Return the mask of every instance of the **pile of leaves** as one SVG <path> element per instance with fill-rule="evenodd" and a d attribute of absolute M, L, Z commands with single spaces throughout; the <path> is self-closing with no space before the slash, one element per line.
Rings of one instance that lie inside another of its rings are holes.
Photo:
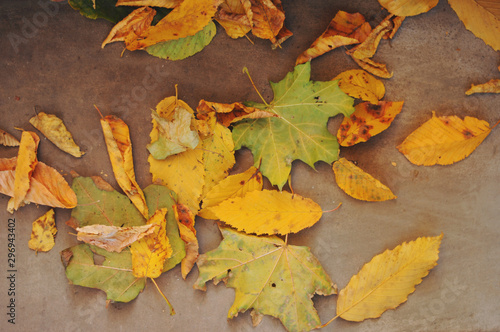
<path fill-rule="evenodd" d="M 37 160 L 38 134 L 23 130 L 20 142 L 5 131 L 0 131 L 0 145 L 18 147 L 17 158 L 0 159 L 0 193 L 11 196 L 7 208 L 10 213 L 31 202 L 56 208 L 73 209 L 67 225 L 75 230 L 81 243 L 60 252 L 68 280 L 75 285 L 101 289 L 106 293 L 108 302 L 128 302 L 137 297 L 149 278 L 168 302 L 154 280 L 180 263 L 183 279 L 197 263 L 199 275 L 193 287 L 203 290 L 210 279 L 235 289 L 236 296 L 228 314 L 229 319 L 249 309 L 255 326 L 265 314 L 277 317 L 289 331 L 306 331 L 325 326 L 338 317 L 357 322 L 376 317 L 401 304 L 437 263 L 442 235 L 419 238 L 377 255 L 340 291 L 309 248 L 288 243 L 288 235 L 315 225 L 326 211 L 312 200 L 293 192 L 290 176 L 293 160 L 301 160 L 312 167 L 320 161 L 332 164 L 332 175 L 341 189 L 352 198 L 367 201 L 383 201 L 397 198 L 387 186 L 340 155 L 341 150 L 364 142 L 388 129 L 403 107 L 403 101 L 384 101 L 384 83 L 370 74 L 387 78 L 391 76 L 386 66 L 371 60 L 382 38 L 393 38 L 405 17 L 422 13 L 436 5 L 437 1 L 414 1 L 392 6 L 399 1 L 379 1 L 391 13 L 373 30 L 361 14 L 339 11 L 326 30 L 297 60 L 296 66 L 279 82 L 271 84 L 274 95 L 273 101 L 224 103 L 201 100 L 195 111 L 176 96 L 166 97 L 152 112 L 151 142 L 147 145 L 152 183 L 141 189 L 136 180 L 132 155 L 132 143 L 127 123 L 113 115 L 101 116 L 101 127 L 114 175 L 122 194 L 98 176 L 84 177 L 74 173 L 71 187 L 57 171 Z M 197 35 L 209 26 L 213 17 L 235 38 L 251 32 L 263 39 L 262 17 L 280 22 L 268 37 L 276 47 L 282 40 L 284 15 L 279 1 L 239 1 L 233 2 L 177 0 L 156 2 L 174 8 L 169 12 L 143 7 L 130 12 L 126 10 L 105 43 L 122 39 L 128 49 L 150 48 Z M 418 165 L 449 165 L 468 157 L 492 130 L 487 122 L 473 117 L 438 116 L 433 112 L 432 117 L 406 138 L 397 148 L 412 163 Z M 346 51 L 362 68 L 341 72 L 330 81 L 310 81 L 311 60 L 337 46 L 357 45 Z M 54 115 L 40 112 L 29 122 L 59 148 L 78 159 L 84 155 L 61 120 Z M 37 252 L 51 250 L 57 232 L 52 209 L 34 222 L 29 247 Z M 216 220 L 224 238 L 217 249 L 199 255 L 195 217 Z M 117 9 L 105 1 L 69 1 L 85 15 L 118 20 Z M 322 324 L 311 299 L 316 294 L 326 296 L 338 294 L 336 312 L 328 323 Z M 234 152 L 243 147 L 250 148 L 255 165 L 240 174 L 231 174 L 235 161 Z M 345 116 L 335 136 L 327 130 L 327 120 L 340 114 Z M 146 5 L 141 1 L 122 0 L 122 5 Z M 95 263 L 95 255 L 104 257 L 102 264 Z M 166 41 L 165 34 L 182 36 Z M 264 177 L 268 179 L 271 188 L 264 189 Z M 288 182 L 289 192 L 282 190 Z"/>

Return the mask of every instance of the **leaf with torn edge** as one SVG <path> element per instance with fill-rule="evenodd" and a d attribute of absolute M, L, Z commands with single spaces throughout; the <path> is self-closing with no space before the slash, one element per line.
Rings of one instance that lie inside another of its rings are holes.
<path fill-rule="evenodd" d="M 149 224 L 140 226 L 124 227 L 94 224 L 95 225 L 90 225 L 76 228 L 77 234 L 77 240 L 96 246 L 111 252 L 120 252 L 134 242 L 155 231 L 155 224 Z"/>
<path fill-rule="evenodd" d="M 354 198 L 365 201 L 384 201 L 397 198 L 396 197 L 389 188 L 376 179 L 375 178 L 344 158 L 342 158 L 333 163 L 333 170 L 335 174 L 335 178 L 338 185 L 345 193 Z"/>
<path fill-rule="evenodd" d="M 357 275 L 353 276 L 347 286 L 339 292 L 337 303 L 337 315 L 346 320 L 359 322 L 369 318 L 376 318 L 389 309 L 394 309 L 407 300 L 408 295 L 414 292 L 415 288 L 437 263 L 440 243 L 443 235 L 433 237 L 421 237 L 413 241 L 404 243 L 391 250 L 387 250 L 383 253 L 376 256 L 368 263 L 364 265 Z"/>
<path fill-rule="evenodd" d="M 136 278 L 132 273 L 132 257 L 128 248 L 119 253 L 114 253 L 95 247 L 83 243 L 61 251 L 61 259 L 66 270 L 66 275 L 71 284 L 103 290 L 107 295 L 107 300 L 117 302 L 128 302 L 136 298 L 139 293 L 144 289 L 146 278 Z M 105 259 L 101 265 L 94 263 L 94 255 L 104 256 Z"/>
<path fill-rule="evenodd" d="M 218 219 L 212 209 L 214 207 L 227 199 L 237 197 L 243 197 L 247 192 L 257 190 L 262 190 L 263 184 L 262 174 L 258 170 L 256 167 L 252 166 L 247 170 L 245 172 L 229 176 L 221 181 L 210 190 L 203 199 L 202 210 L 197 214 L 206 219 Z"/>
<path fill-rule="evenodd" d="M 296 233 L 315 224 L 322 217 L 322 210 L 320 206 L 310 199 L 286 192 L 281 192 L 274 190 L 266 190 L 262 191 L 252 191 L 248 192 L 242 197 L 229 198 L 211 209 L 219 219 L 229 225 L 247 233 L 254 233 L 258 235 L 265 234 L 279 234 L 283 235 L 291 233 Z"/>
<path fill-rule="evenodd" d="M 55 244 L 54 237 L 57 232 L 54 216 L 54 210 L 50 209 L 49 211 L 39 218 L 33 222 L 32 227 L 31 237 L 28 243 L 28 247 L 33 250 L 37 252 L 41 251 L 46 252 L 52 249 Z"/>
<path fill-rule="evenodd" d="M 182 204 L 177 204 L 173 206 L 175 214 L 178 223 L 180 238 L 184 241 L 186 250 L 186 255 L 183 259 L 181 263 L 181 273 L 184 280 L 192 269 L 199 255 L 199 247 L 198 240 L 196 236 L 196 231 L 194 227 L 195 221 L 195 217 L 193 213 L 189 209 L 189 208 Z"/>
<path fill-rule="evenodd" d="M 492 79 L 486 83 L 475 85 L 473 83 L 470 89 L 466 91 L 466 95 L 469 95 L 477 93 L 500 93 L 500 79 Z"/>
<path fill-rule="evenodd" d="M 242 103 L 237 102 L 230 104 L 216 103 L 203 100 L 200 100 L 197 110 L 197 119 L 205 119 L 210 113 L 215 113 L 218 122 L 228 128 L 233 123 L 245 119 L 256 119 L 272 117 L 279 117 L 278 115 L 272 112 L 253 107 L 247 106 Z"/>
<path fill-rule="evenodd" d="M 144 217 L 148 219 L 148 210 L 143 193 L 136 181 L 133 162 L 132 147 L 128 126 L 120 119 L 112 115 L 108 115 L 100 120 L 111 164 L 117 183 Z"/>
<path fill-rule="evenodd" d="M 208 281 L 213 279 L 215 284 L 224 281 L 227 287 L 235 288 L 235 300 L 228 312 L 228 318 L 232 318 L 249 309 L 253 309 L 251 315 L 269 315 L 279 318 L 288 331 L 309 331 L 321 323 L 311 298 L 316 294 L 328 296 L 336 293 L 336 287 L 319 262 L 306 247 L 288 245 L 277 237 L 260 237 L 242 234 L 230 229 L 221 229 L 223 239 L 218 248 L 200 256 L 197 263 L 199 270 L 198 280 L 194 283 L 194 288 L 204 290 Z"/>
<path fill-rule="evenodd" d="M 12 147 L 19 146 L 20 143 L 15 137 L 8 133 L 0 129 L 0 144 L 6 146 Z"/>
<path fill-rule="evenodd" d="M 40 139 L 36 133 L 27 131 L 23 131 L 17 157 L 14 178 L 13 194 L 11 199 L 8 202 L 7 211 L 12 213 L 24 204 L 26 194 L 30 188 L 30 183 L 33 172 L 38 162 L 37 157 L 37 150 Z"/>
<path fill-rule="evenodd" d="M 394 119 L 400 112 L 403 106 L 403 102 L 388 102 L 382 101 L 375 104 L 365 102 L 356 105 L 354 113 L 349 117 L 344 117 L 337 133 L 337 138 L 341 146 L 351 146 L 361 142 L 365 142 L 372 137 L 387 129 L 391 124 Z"/>
<path fill-rule="evenodd" d="M 100 47 L 104 48 L 107 44 L 118 41 L 123 41 L 128 43 L 136 39 L 146 30 L 150 27 L 156 12 L 155 10 L 149 7 L 143 7 L 136 9 L 126 17 L 115 25 L 110 32 Z"/>
<path fill-rule="evenodd" d="M 466 116 L 463 120 L 455 116 L 447 116 L 437 117 L 434 111 L 431 119 L 426 122 L 409 135 L 397 148 L 412 164 L 429 166 L 437 164 L 442 165 L 448 165 L 464 159 L 474 151 L 491 132 L 491 128 L 487 122 L 473 117 Z"/>
<path fill-rule="evenodd" d="M 344 71 L 332 80 L 340 80 L 338 84 L 342 91 L 352 97 L 368 101 L 373 104 L 378 104 L 379 100 L 381 100 L 385 94 L 385 88 L 383 83 L 365 71 L 358 69 Z"/>
<path fill-rule="evenodd" d="M 79 146 L 75 143 L 71 134 L 67 129 L 62 120 L 56 116 L 51 114 L 47 114 L 42 111 L 35 116 L 30 119 L 29 122 L 44 135 L 55 145 L 60 149 L 65 152 L 75 157 L 80 157 L 85 153 L 80 150 Z"/>
<path fill-rule="evenodd" d="M 399 16 L 413 16 L 421 14 L 427 12 L 433 8 L 437 5 L 439 0 L 378 0 L 380 4 L 392 14 Z"/>

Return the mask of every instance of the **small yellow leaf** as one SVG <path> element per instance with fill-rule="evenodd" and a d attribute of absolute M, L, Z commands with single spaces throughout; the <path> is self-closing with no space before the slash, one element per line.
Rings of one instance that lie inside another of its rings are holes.
<path fill-rule="evenodd" d="M 245 36 L 252 28 L 252 21 L 253 13 L 251 9 L 252 4 L 251 4 L 250 0 L 225 0 L 221 5 L 215 17 L 216 21 L 223 27 L 228 35 L 232 38 L 237 38 Z"/>
<path fill-rule="evenodd" d="M 346 320 L 359 322 L 369 318 L 376 318 L 389 309 L 394 309 L 407 300 L 408 295 L 414 292 L 415 288 L 437 263 L 440 243 L 443 235 L 433 237 L 421 237 L 413 241 L 401 244 L 392 250 L 388 250 L 374 257 L 369 263 L 365 264 L 358 274 L 352 277 L 347 286 L 339 292 L 337 303 L 337 315 Z"/>
<path fill-rule="evenodd" d="M 247 233 L 254 233 L 258 235 L 267 234 L 279 234 L 283 235 L 297 232 L 313 225 L 322 217 L 322 210 L 320 206 L 310 199 L 286 192 L 265 190 L 263 191 L 252 191 L 248 192 L 242 197 L 231 198 L 224 201 L 217 206 L 213 207 L 212 210 L 220 220 L 238 229 Z"/>
<path fill-rule="evenodd" d="M 31 176 L 38 162 L 37 157 L 37 150 L 39 142 L 39 137 L 35 132 L 23 131 L 20 143 L 16 165 L 13 196 L 8 202 L 7 211 L 12 213 L 20 207 L 23 203 L 30 187 Z"/>
<path fill-rule="evenodd" d="M 81 157 L 84 153 L 80 149 L 75 143 L 71 134 L 67 129 L 62 120 L 56 116 L 51 114 L 47 114 L 42 111 L 35 116 L 30 119 L 29 122 L 44 135 L 61 150 L 75 157 Z"/>
<path fill-rule="evenodd" d="M 217 219 L 217 215 L 212 211 L 212 207 L 216 206 L 227 199 L 237 197 L 243 197 L 247 192 L 257 190 L 262 190 L 263 185 L 262 174 L 253 165 L 245 172 L 229 176 L 221 181 L 210 190 L 203 199 L 202 210 L 197 214 L 206 219 Z"/>
<path fill-rule="evenodd" d="M 439 0 L 378 0 L 381 5 L 385 8 L 391 13 L 398 16 L 414 16 L 428 11 L 437 5 Z"/>
<path fill-rule="evenodd" d="M 133 275 L 138 278 L 146 277 L 153 278 L 159 277 L 162 273 L 165 260 L 172 255 L 172 249 L 168 238 L 166 234 L 166 222 L 165 217 L 167 212 L 167 208 L 163 208 L 157 210 L 149 219 L 147 224 L 154 224 L 156 229 L 153 233 L 148 235 L 141 239 L 132 243 L 131 248 L 133 271 Z"/>
<path fill-rule="evenodd" d="M 0 144 L 6 146 L 12 147 L 17 146 L 19 146 L 20 142 L 14 137 L 8 133 L 0 129 Z"/>
<path fill-rule="evenodd" d="M 91 244 L 104 249 L 110 252 L 121 252 L 126 247 L 130 245 L 134 242 L 155 231 L 155 224 L 149 224 L 140 226 L 124 227 L 112 226 L 106 225 L 95 224 L 76 228 L 77 234 L 77 239 L 80 241 Z"/>
<path fill-rule="evenodd" d="M 385 93 L 385 88 L 382 82 L 363 70 L 356 69 L 345 71 L 332 80 L 339 80 L 339 86 L 343 92 L 349 95 L 349 96 L 371 102 L 373 104 L 378 104 L 378 101 L 382 99 Z"/>
<path fill-rule="evenodd" d="M 338 185 L 342 190 L 352 197 L 364 201 L 384 201 L 397 198 L 396 197 L 389 188 L 373 177 L 369 174 L 365 172 L 360 168 L 356 166 L 345 158 L 341 158 L 333 164 L 333 170 L 335 174 L 335 178 Z"/>
<path fill-rule="evenodd" d="M 477 85 L 472 84 L 471 88 L 470 89 L 466 91 L 466 95 L 470 95 L 476 93 L 500 93 L 500 79 L 492 79 L 486 83 Z"/>
<path fill-rule="evenodd" d="M 28 243 L 29 248 L 37 252 L 41 251 L 46 252 L 52 249 L 55 244 L 54 237 L 57 232 L 54 217 L 54 210 L 50 209 L 49 211 L 39 218 L 32 223 L 32 229 L 31 238 Z"/>
<path fill-rule="evenodd" d="M 179 5 L 182 1 L 183 0 L 119 0 L 116 2 L 116 6 L 147 6 L 154 7 L 173 8 Z"/>
<path fill-rule="evenodd" d="M 269 39 L 273 44 L 277 42 L 277 36 L 284 26 L 285 14 L 280 1 L 260 0 L 251 0 L 252 20 L 252 34 L 258 38 Z"/>
<path fill-rule="evenodd" d="M 404 154 L 407 159 L 414 164 L 428 166 L 437 164 L 442 165 L 448 165 L 464 159 L 472 153 L 491 132 L 490 126 L 486 121 L 471 117 L 466 117 L 462 120 L 456 116 L 447 116 L 437 117 L 433 111 L 432 118 L 414 131 L 397 147 L 400 152 Z"/>
<path fill-rule="evenodd" d="M 396 116 L 401 110 L 404 102 L 386 102 L 382 101 L 375 105 L 368 102 L 357 104 L 355 108 L 355 112 L 349 117 L 344 117 L 337 133 L 337 138 L 341 146 L 351 146 L 360 142 L 364 142 L 388 128 Z"/>
<path fill-rule="evenodd" d="M 114 116 L 107 116 L 101 120 L 101 124 L 113 171 L 118 184 L 143 216 L 148 219 L 148 210 L 143 192 L 137 183 L 135 177 L 132 152 L 132 144 L 130 138 L 128 126 L 120 119 Z"/>
<path fill-rule="evenodd" d="M 126 17 L 115 25 L 101 45 L 102 49 L 106 45 L 113 42 L 120 41 L 124 41 L 127 43 L 129 43 L 136 39 L 146 30 L 151 26 L 151 23 L 156 13 L 154 9 L 147 7 L 142 7 L 133 11 Z"/>

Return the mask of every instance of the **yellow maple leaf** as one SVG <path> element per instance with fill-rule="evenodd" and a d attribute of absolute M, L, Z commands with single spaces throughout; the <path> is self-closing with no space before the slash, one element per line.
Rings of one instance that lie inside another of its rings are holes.
<path fill-rule="evenodd" d="M 132 243 L 131 248 L 133 271 L 133 275 L 139 278 L 143 277 L 156 278 L 160 276 L 163 270 L 165 260 L 172 255 L 172 249 L 168 238 L 166 234 L 166 222 L 165 217 L 167 212 L 167 208 L 163 208 L 157 210 L 148 221 L 147 224 L 155 224 L 156 230 L 151 234 L 147 235 L 141 239 Z"/>
<path fill-rule="evenodd" d="M 385 88 L 383 83 L 365 71 L 363 70 L 355 69 L 345 71 L 335 77 L 333 80 L 340 80 L 338 84 L 342 91 L 352 97 L 371 102 L 373 104 L 378 104 L 378 101 L 382 99 L 385 93 Z"/>
<path fill-rule="evenodd" d="M 39 218 L 33 222 L 32 226 L 32 230 L 31 237 L 28 243 L 29 248 L 37 252 L 41 251 L 46 252 L 52 249 L 55 244 L 54 237 L 57 232 L 54 217 L 54 210 L 50 209 L 49 211 Z"/>
<path fill-rule="evenodd" d="M 298 232 L 303 229 L 313 225 L 322 217 L 322 210 L 320 206 L 310 199 L 286 192 L 281 192 L 273 190 L 266 190 L 262 191 L 252 191 L 248 192 L 242 197 L 229 198 L 211 209 L 218 218 L 229 225 L 247 233 L 254 233 L 258 235 L 267 234 L 279 234 L 283 235 Z"/>
<path fill-rule="evenodd" d="M 434 111 L 431 119 L 426 122 L 409 135 L 397 148 L 412 164 L 429 166 L 437 164 L 442 165 L 447 165 L 452 164 L 465 158 L 470 155 L 489 134 L 492 130 L 486 121 L 467 116 L 462 120 L 456 116 L 447 116 L 437 117 Z"/>
<path fill-rule="evenodd" d="M 9 147 L 19 146 L 20 142 L 14 137 L 8 133 L 0 129 L 0 144 L 1 144 L 5 146 L 11 146 Z"/>
<path fill-rule="evenodd" d="M 386 310 L 395 308 L 407 300 L 408 295 L 414 292 L 415 288 L 437 263 L 440 243 L 443 235 L 433 237 L 421 237 L 413 241 L 402 244 L 391 250 L 387 250 L 383 253 L 376 256 L 368 263 L 364 265 L 358 274 L 352 277 L 347 286 L 339 292 L 337 303 L 337 316 L 350 321 L 362 321 L 368 318 L 377 318 Z"/>
<path fill-rule="evenodd" d="M 44 135 L 61 150 L 75 157 L 80 157 L 85 153 L 80 150 L 79 146 L 75 143 L 71 134 L 67 129 L 62 120 L 56 116 L 52 114 L 48 114 L 41 112 L 35 116 L 30 119 L 29 122 Z"/>
<path fill-rule="evenodd" d="M 38 162 L 37 157 L 37 150 L 40 139 L 36 133 L 27 131 L 23 131 L 20 143 L 16 165 L 15 172 L 13 196 L 8 202 L 7 211 L 12 213 L 20 207 L 24 202 L 25 197 L 30 187 L 31 176 Z"/>
<path fill-rule="evenodd" d="M 398 16 L 414 16 L 428 11 L 437 5 L 439 0 L 378 0 L 381 5 L 385 8 L 391 13 Z"/>
<path fill-rule="evenodd" d="M 355 112 L 348 117 L 344 117 L 337 133 L 337 138 L 341 146 L 351 146 L 361 142 L 365 142 L 372 137 L 387 129 L 391 124 L 397 114 L 399 114 L 403 106 L 403 102 L 389 102 L 381 101 L 374 105 L 368 102 L 357 104 L 355 108 Z"/>
<path fill-rule="evenodd" d="M 247 192 L 257 190 L 262 190 L 263 185 L 262 174 L 253 166 L 246 170 L 245 172 L 229 176 L 221 181 L 208 192 L 203 199 L 202 210 L 197 214 L 206 219 L 217 219 L 217 215 L 212 211 L 212 207 L 216 206 L 228 198 L 239 197 L 243 197 Z"/>
<path fill-rule="evenodd" d="M 473 83 L 470 89 L 466 91 L 466 95 L 470 95 L 476 93 L 500 93 L 500 79 L 492 79 L 486 83 L 475 85 Z"/>
<path fill-rule="evenodd" d="M 189 209 L 189 208 L 182 204 L 177 204 L 173 206 L 179 229 L 179 234 L 181 238 L 185 244 L 186 256 L 182 259 L 181 264 L 181 273 L 184 280 L 192 269 L 199 255 L 199 247 L 198 240 L 196 236 L 196 231 L 194 227 L 195 221 L 195 217 L 193 213 Z"/>
<path fill-rule="evenodd" d="M 104 48 L 107 44 L 118 41 L 124 41 L 127 43 L 129 43 L 136 39 L 146 30 L 150 27 L 153 19 L 156 14 L 155 10 L 149 7 L 142 7 L 133 11 L 126 17 L 115 25 L 110 32 L 100 47 Z"/>
<path fill-rule="evenodd" d="M 101 123 L 109 156 L 114 174 L 118 184 L 143 216 L 148 219 L 148 210 L 143 192 L 136 181 L 133 162 L 132 145 L 130 138 L 128 126 L 120 119 L 114 116 L 107 116 L 101 119 Z"/>

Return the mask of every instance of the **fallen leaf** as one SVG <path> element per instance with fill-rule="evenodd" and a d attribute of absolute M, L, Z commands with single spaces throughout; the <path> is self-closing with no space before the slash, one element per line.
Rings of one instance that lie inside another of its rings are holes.
<path fill-rule="evenodd" d="M 215 16 L 215 20 L 224 28 L 226 33 L 232 38 L 237 38 L 245 36 L 252 28 L 253 22 L 252 24 L 253 13 L 251 9 L 252 4 L 251 4 L 250 0 L 224 0 L 220 6 L 218 11 Z"/>
<path fill-rule="evenodd" d="M 197 119 L 205 119 L 208 114 L 215 113 L 218 122 L 228 128 L 233 123 L 245 119 L 255 119 L 273 117 L 279 117 L 277 114 L 272 112 L 253 107 L 247 106 L 242 103 L 237 102 L 230 104 L 216 103 L 203 100 L 200 100 L 197 110 Z"/>
<path fill-rule="evenodd" d="M 183 0 L 180 4 L 155 25 L 150 27 L 142 33 L 140 37 L 126 44 L 126 48 L 129 50 L 143 49 L 147 47 L 158 43 L 194 35 L 205 27 L 212 19 L 216 12 L 218 6 L 222 0 Z"/>
<path fill-rule="evenodd" d="M 174 8 L 179 5 L 182 1 L 183 0 L 119 0 L 116 2 L 116 6 L 144 6 L 157 7 L 170 8 Z"/>
<path fill-rule="evenodd" d="M 385 130 L 389 127 L 394 119 L 400 112 L 403 106 L 403 102 L 388 102 L 382 101 L 375 104 L 365 102 L 356 105 L 354 113 L 349 117 L 345 117 L 342 122 L 337 133 L 337 138 L 341 146 L 351 146 L 358 143 L 367 141 L 367 140 Z"/>
<path fill-rule="evenodd" d="M 365 201 L 384 201 L 397 198 L 396 197 L 389 188 L 369 174 L 363 171 L 363 170 L 344 158 L 342 158 L 333 163 L 333 170 L 335 174 L 335 178 L 338 185 L 345 193 L 354 198 Z"/>
<path fill-rule="evenodd" d="M 256 167 L 260 164 L 260 170 L 272 183 L 281 189 L 287 181 L 290 173 L 293 160 L 300 159 L 314 168 L 314 163 L 321 160 L 330 163 L 338 159 L 338 143 L 335 137 L 327 130 L 327 123 L 329 118 L 341 113 L 348 117 L 354 110 L 352 105 L 354 100 L 341 91 L 336 82 L 310 82 L 310 62 L 300 65 L 296 66 L 293 72 L 288 73 L 284 79 L 278 83 L 270 83 L 274 93 L 274 100 L 268 105 L 257 104 L 251 105 L 277 114 L 279 118 L 272 117 L 263 119 L 247 120 L 241 121 L 235 124 L 233 130 L 233 137 L 236 150 L 246 146 L 252 151 Z"/>
<path fill-rule="evenodd" d="M 342 91 L 352 97 L 368 101 L 373 104 L 378 104 L 379 100 L 381 100 L 385 94 L 385 88 L 383 83 L 365 71 L 363 70 L 355 69 L 345 71 L 335 77 L 333 80 L 339 80 L 338 85 Z"/>
<path fill-rule="evenodd" d="M 18 146 L 19 146 L 20 142 L 13 136 L 6 132 L 0 129 L 0 144 L 11 147 Z"/>
<path fill-rule="evenodd" d="M 149 224 L 141 226 L 129 227 L 123 227 L 93 224 L 95 225 L 90 225 L 76 228 L 77 233 L 77 240 L 97 246 L 110 252 L 120 252 L 134 242 L 155 231 L 155 224 Z"/>
<path fill-rule="evenodd" d="M 192 269 L 199 255 L 199 247 L 198 240 L 196 237 L 196 231 L 194 227 L 195 221 L 195 217 L 193 213 L 187 207 L 182 204 L 175 204 L 174 209 L 175 215 L 178 222 L 180 237 L 184 241 L 186 250 L 186 255 L 183 259 L 181 263 L 181 273 L 184 280 Z"/>
<path fill-rule="evenodd" d="M 393 27 L 393 22 L 389 19 L 393 16 L 389 16 L 381 22 L 376 28 L 372 30 L 368 36 L 363 42 L 352 49 L 348 52 L 352 57 L 358 59 L 362 59 L 371 58 L 375 54 L 381 39 L 387 32 L 391 31 Z"/>
<path fill-rule="evenodd" d="M 472 84 L 470 89 L 466 91 L 466 95 L 470 95 L 476 93 L 500 93 L 500 79 L 492 79 L 486 83 L 477 85 Z"/>
<path fill-rule="evenodd" d="M 364 41 L 364 40 L 371 31 L 369 23 L 365 22 L 364 16 L 358 13 L 351 14 L 343 11 L 338 11 L 323 34 L 314 41 L 309 48 L 298 57 L 296 61 L 296 65 L 309 61 L 338 47 L 359 43 Z"/>
<path fill-rule="evenodd" d="M 39 218 L 33 222 L 32 227 L 31 237 L 28 243 L 29 248 L 37 252 L 41 251 L 46 252 L 52 249 L 55 244 L 54 237 L 57 232 L 54 217 L 54 210 L 50 209 L 49 211 Z"/>
<path fill-rule="evenodd" d="M 227 199 L 237 197 L 243 197 L 247 192 L 257 190 L 262 190 L 263 184 L 262 174 L 258 170 L 256 167 L 252 166 L 249 169 L 242 173 L 229 176 L 221 181 L 210 190 L 203 199 L 202 210 L 197 214 L 206 219 L 218 219 L 212 209 L 214 207 Z"/>
<path fill-rule="evenodd" d="M 365 264 L 358 274 L 352 277 L 347 286 L 339 292 L 337 303 L 337 315 L 346 320 L 359 322 L 369 318 L 376 318 L 389 309 L 394 309 L 407 300 L 408 295 L 414 292 L 415 288 L 437 263 L 440 243 L 443 235 L 433 237 L 421 237 L 413 241 L 401 244 L 392 250 L 388 250 L 374 257 L 369 263 Z"/>
<path fill-rule="evenodd" d="M 252 13 L 252 34 L 258 38 L 269 39 L 274 44 L 277 42 L 276 37 L 281 30 L 284 24 L 285 16 L 280 0 L 250 0 Z"/>
<path fill-rule="evenodd" d="M 30 182 L 30 188 L 23 199 L 25 203 L 31 202 L 42 205 L 61 208 L 66 208 L 70 209 L 75 207 L 77 203 L 77 199 L 75 194 L 61 174 L 51 167 L 39 161 L 36 167 L 32 174 Z M 13 197 L 14 193 L 15 172 L 17 161 L 17 157 L 7 159 L 0 159 L 0 193 Z"/>
<path fill-rule="evenodd" d="M 397 31 L 398 31 L 406 17 L 404 16 L 396 16 L 392 18 L 392 21 L 394 25 L 391 31 L 390 31 L 383 36 L 384 39 L 393 39 Z"/>
<path fill-rule="evenodd" d="M 172 250 L 166 232 L 166 218 L 167 208 L 163 208 L 156 211 L 148 221 L 148 224 L 156 225 L 154 232 L 145 236 L 141 239 L 132 243 L 130 250 L 132 256 L 133 276 L 140 278 L 147 277 L 152 278 L 156 278 L 160 276 L 163 270 L 165 260 L 172 255 Z"/>
<path fill-rule="evenodd" d="M 132 273 L 132 257 L 128 248 L 119 253 L 114 253 L 95 247 L 83 243 L 61 251 L 61 259 L 66 270 L 66 275 L 71 284 L 103 290 L 107 295 L 107 300 L 118 302 L 128 302 L 134 299 L 145 287 L 146 278 L 136 278 Z M 104 256 L 105 258 L 101 266 L 94 262 L 94 255 Z"/>
<path fill-rule="evenodd" d="M 42 111 L 35 116 L 30 119 L 29 122 L 44 135 L 61 150 L 75 157 L 81 157 L 84 153 L 80 149 L 75 143 L 71 134 L 67 129 L 62 120 L 56 116 L 51 114 L 47 114 Z"/>
<path fill-rule="evenodd" d="M 353 57 L 353 60 L 362 68 L 368 72 L 376 76 L 384 78 L 391 78 L 393 75 L 393 73 L 388 71 L 385 64 L 383 64 L 376 62 L 369 58 L 361 59 L 357 59 Z"/>
<path fill-rule="evenodd" d="M 191 36 L 158 43 L 150 46 L 145 49 L 149 54 L 163 59 L 172 60 L 181 60 L 193 55 L 203 50 L 213 39 L 216 33 L 216 27 L 213 22 L 209 22 L 203 29 Z"/>
<path fill-rule="evenodd" d="M 470 155 L 489 134 L 492 130 L 486 121 L 467 116 L 462 120 L 456 116 L 447 116 L 437 117 L 434 111 L 431 119 L 426 122 L 409 135 L 397 148 L 412 164 L 429 166 L 437 164 L 442 165 L 447 165 L 452 164 L 465 158 Z"/>
<path fill-rule="evenodd" d="M 498 37 L 500 34 L 500 12 L 498 9 L 498 3 L 495 1 L 473 0 L 448 0 L 448 2 L 459 18 L 464 24 L 466 28 L 470 31 L 477 37 L 483 40 L 487 45 L 491 46 L 494 50 L 499 51 L 500 49 L 500 38 Z"/>
<path fill-rule="evenodd" d="M 25 200 L 25 197 L 30 187 L 30 183 L 33 172 L 38 162 L 37 157 L 37 150 L 39 142 L 39 138 L 37 134 L 27 131 L 23 131 L 18 152 L 18 156 L 16 160 L 16 164 L 14 178 L 13 194 L 11 199 L 8 202 L 7 211 L 12 213 L 20 207 Z"/>
<path fill-rule="evenodd" d="M 426 12 L 433 8 L 438 4 L 439 0 L 378 0 L 381 5 L 391 13 L 398 16 L 413 16 L 421 14 Z"/>
<path fill-rule="evenodd" d="M 318 261 L 311 253 L 309 248 L 289 245 L 276 237 L 260 237 L 242 234 L 229 229 L 221 229 L 223 239 L 218 248 L 200 256 L 197 263 L 199 270 L 198 280 L 194 283 L 194 288 L 205 290 L 207 282 L 212 279 L 216 285 L 221 280 L 229 287 L 234 288 L 236 293 L 234 302 L 229 310 L 228 318 L 232 318 L 249 309 L 253 309 L 252 316 L 269 315 L 279 318 L 288 331 L 309 331 L 321 323 L 311 298 L 314 294 L 325 295 L 336 294 L 336 287 Z"/>
<path fill-rule="evenodd" d="M 136 9 L 126 17 L 114 26 L 106 38 L 101 45 L 102 49 L 106 45 L 113 42 L 119 41 L 123 41 L 129 43 L 134 40 L 138 38 L 142 33 L 150 27 L 154 17 L 156 15 L 156 11 L 149 7 L 143 7 Z"/>
<path fill-rule="evenodd" d="M 144 217 L 148 218 L 148 211 L 143 192 L 136 181 L 133 163 L 132 148 L 128 126 L 120 119 L 114 116 L 107 116 L 101 119 L 101 124 L 112 167 L 117 183 Z"/>
<path fill-rule="evenodd" d="M 273 190 L 265 190 L 263 191 L 252 191 L 248 192 L 242 197 L 236 197 L 227 199 L 211 209 L 219 219 L 229 225 L 247 233 L 254 233 L 258 235 L 264 234 L 268 234 L 272 235 L 277 234 L 285 235 L 291 233 L 296 233 L 315 224 L 322 217 L 322 210 L 320 206 L 310 199 L 286 192 L 281 192 Z"/>
<path fill-rule="evenodd" d="M 125 17 L 132 12 L 132 9 L 125 7 L 115 7 L 116 0 L 100 0 L 95 3 L 95 8 L 93 0 L 68 0 L 69 5 L 74 9 L 79 11 L 81 15 L 91 19 L 103 18 L 111 22 L 116 23 L 123 19 Z"/>

